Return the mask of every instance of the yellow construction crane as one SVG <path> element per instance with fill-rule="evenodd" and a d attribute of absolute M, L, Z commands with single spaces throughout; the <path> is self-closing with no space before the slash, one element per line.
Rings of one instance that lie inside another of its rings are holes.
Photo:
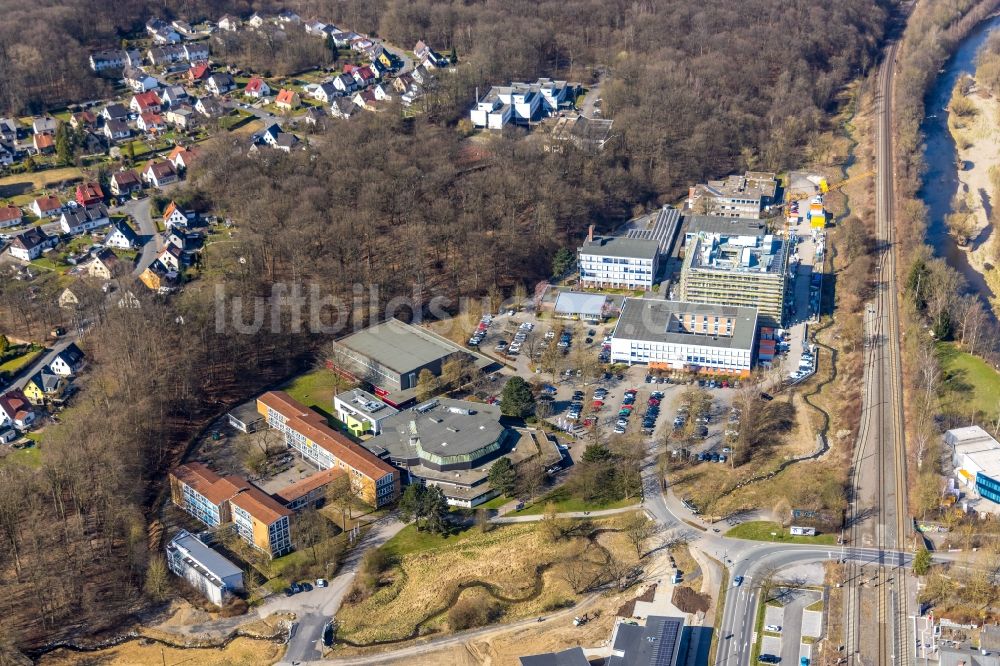
<path fill-rule="evenodd" d="M 821 179 L 818 186 L 819 192 L 823 194 L 838 190 L 847 185 L 867 178 L 872 176 L 875 172 L 873 169 L 865 172 L 852 176 L 830 186 L 825 178 Z M 788 202 L 801 200 L 815 195 L 815 192 L 799 191 L 790 191 L 786 193 L 786 201 Z"/>

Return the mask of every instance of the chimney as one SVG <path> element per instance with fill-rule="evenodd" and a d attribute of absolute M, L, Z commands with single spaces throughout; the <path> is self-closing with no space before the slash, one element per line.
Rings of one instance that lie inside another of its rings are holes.
<path fill-rule="evenodd" d="M 595 225 L 591 224 L 590 226 L 589 224 L 588 231 L 587 242 L 592 242 L 593 240 Z"/>

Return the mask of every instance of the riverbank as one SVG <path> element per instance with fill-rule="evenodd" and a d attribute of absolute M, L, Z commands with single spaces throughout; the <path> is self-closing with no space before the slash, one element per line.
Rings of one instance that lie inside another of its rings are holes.
<path fill-rule="evenodd" d="M 1000 271 L 995 270 L 998 241 L 993 236 L 993 209 L 998 203 L 991 173 L 1000 168 L 1000 127 L 997 123 L 1000 102 L 970 77 L 968 85 L 956 87 L 950 104 L 951 112 L 948 119 L 948 129 L 954 142 L 958 165 L 957 176 L 959 183 L 956 201 L 948 221 L 952 233 L 961 238 L 960 245 L 967 254 L 969 266 L 983 277 L 994 294 L 1000 293 Z M 1000 312 L 998 298 L 992 298 L 990 304 L 995 313 Z M 963 113 L 958 113 L 957 108 L 963 108 Z"/>

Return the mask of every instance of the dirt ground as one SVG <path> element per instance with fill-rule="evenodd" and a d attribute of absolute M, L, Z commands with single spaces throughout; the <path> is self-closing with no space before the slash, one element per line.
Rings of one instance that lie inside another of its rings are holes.
<path fill-rule="evenodd" d="M 134 641 L 112 649 L 91 653 L 76 653 L 60 650 L 42 658 L 37 663 L 43 666 L 124 666 L 163 664 L 170 666 L 183 663 L 205 666 L 264 666 L 278 662 L 284 651 L 284 646 L 274 643 L 243 638 L 238 638 L 222 649 L 179 649 L 167 647 L 151 642 L 143 646 L 140 641 Z"/>

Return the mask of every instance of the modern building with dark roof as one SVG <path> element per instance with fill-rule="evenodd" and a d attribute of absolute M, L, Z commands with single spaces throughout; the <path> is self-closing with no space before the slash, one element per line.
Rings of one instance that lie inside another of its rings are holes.
<path fill-rule="evenodd" d="M 757 312 L 755 308 L 634 298 L 625 300 L 621 315 L 612 334 L 611 362 L 644 363 L 654 370 L 674 370 L 715 374 L 748 376 L 754 361 L 754 351 L 757 335 Z"/>
<path fill-rule="evenodd" d="M 616 626 L 612 638 L 612 655 L 605 660 L 606 666 L 675 666 L 678 662 L 682 632 L 684 628 L 684 619 L 679 617 L 648 616 L 645 627 L 620 621 Z"/>
<path fill-rule="evenodd" d="M 577 646 L 559 652 L 555 652 L 526 656 L 519 657 L 520 666 L 590 666 L 590 663 L 581 647 Z"/>
<path fill-rule="evenodd" d="M 492 364 L 490 359 L 470 353 L 448 340 L 425 329 L 392 318 L 336 341 L 333 364 L 375 387 L 375 394 L 389 404 L 397 407 L 414 399 L 419 373 L 425 369 L 440 377 L 445 362 L 454 355 L 467 355 L 480 370 Z"/>
<path fill-rule="evenodd" d="M 516 466 L 534 457 L 547 467 L 561 459 L 557 446 L 541 431 L 506 428 L 501 422 L 501 413 L 498 406 L 439 397 L 389 416 L 380 424 L 381 434 L 362 443 L 371 453 L 391 463 L 406 474 L 407 481 L 440 486 L 450 505 L 472 507 L 497 495 L 488 482 L 489 467 L 499 458 L 506 457 Z"/>
<path fill-rule="evenodd" d="M 621 237 L 606 237 L 594 236 L 592 226 L 586 240 L 578 250 L 578 260 L 581 286 L 592 288 L 637 289 L 651 289 L 656 279 L 659 265 L 659 243 L 652 239 Z"/>

